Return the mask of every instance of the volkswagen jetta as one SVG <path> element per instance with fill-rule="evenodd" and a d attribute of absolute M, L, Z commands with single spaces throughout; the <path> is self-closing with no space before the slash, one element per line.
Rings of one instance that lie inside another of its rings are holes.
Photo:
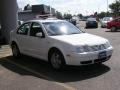
<path fill-rule="evenodd" d="M 77 65 L 75 66 L 83 65 L 87 65 L 97 63 L 101 63 L 110 59 L 111 56 L 113 51 L 113 48 L 107 39 L 94 35 L 86 33 L 79 29 L 75 26 L 68 22 L 63 20 L 32 20 L 24 23 L 19 27 L 15 30 L 11 31 L 10 36 L 10 43 L 14 57 L 20 57 L 21 54 L 29 55 L 30 56 L 44 60 L 49 62 L 54 69 L 61 69 L 66 65 Z"/>

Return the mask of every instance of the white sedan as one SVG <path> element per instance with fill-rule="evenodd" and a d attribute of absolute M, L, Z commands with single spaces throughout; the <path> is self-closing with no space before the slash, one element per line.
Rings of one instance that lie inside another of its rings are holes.
<path fill-rule="evenodd" d="M 111 17 L 105 17 L 100 21 L 101 25 L 102 28 L 106 28 L 107 27 L 107 23 L 113 20 L 113 18 Z"/>
<path fill-rule="evenodd" d="M 18 29 L 11 31 L 10 36 L 10 44 L 12 48 L 13 56 L 18 58 L 22 54 L 28 55 L 36 58 L 40 58 L 42 60 L 48 61 L 54 69 L 60 70 L 61 68 L 62 70 L 65 65 L 74 65 L 78 66 L 81 65 L 87 65 L 97 63 L 101 63 L 110 59 L 111 56 L 113 51 L 113 47 L 110 44 L 108 40 L 98 36 L 86 33 L 81 30 L 80 30 L 75 26 L 68 22 L 63 20 L 30 20 L 32 21 L 28 21 L 22 24 Z"/>

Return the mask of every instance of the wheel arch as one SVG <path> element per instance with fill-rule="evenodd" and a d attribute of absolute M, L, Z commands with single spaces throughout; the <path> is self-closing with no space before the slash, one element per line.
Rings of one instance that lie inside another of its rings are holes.
<path fill-rule="evenodd" d="M 57 47 L 51 47 L 48 51 L 48 62 L 50 58 L 50 56 L 52 53 L 52 52 L 56 50 L 60 52 L 63 56 L 65 60 L 65 64 L 66 62 L 65 56 L 63 50 Z"/>
<path fill-rule="evenodd" d="M 12 41 L 10 45 L 12 49 L 12 45 L 15 45 L 19 48 L 17 43 L 18 42 Z M 19 49 L 19 50 L 20 50 L 21 49 Z"/>
<path fill-rule="evenodd" d="M 12 45 L 16 45 L 18 44 L 14 41 L 13 40 L 10 44 L 12 47 Z"/>

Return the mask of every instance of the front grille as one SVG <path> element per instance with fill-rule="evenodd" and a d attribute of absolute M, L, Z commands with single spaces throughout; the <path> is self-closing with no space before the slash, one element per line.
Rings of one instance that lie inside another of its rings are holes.
<path fill-rule="evenodd" d="M 94 60 L 94 63 L 104 62 L 110 59 L 111 55 L 110 56 L 100 59 L 98 59 Z"/>
<path fill-rule="evenodd" d="M 100 63 L 104 62 L 110 59 L 111 55 L 110 56 L 100 59 L 91 60 L 87 61 L 81 61 L 80 63 L 83 65 L 87 65 L 91 64 Z"/>
<path fill-rule="evenodd" d="M 97 51 L 107 49 L 105 44 L 100 44 L 102 45 L 97 45 L 91 46 L 89 47 L 93 50 L 91 51 Z"/>

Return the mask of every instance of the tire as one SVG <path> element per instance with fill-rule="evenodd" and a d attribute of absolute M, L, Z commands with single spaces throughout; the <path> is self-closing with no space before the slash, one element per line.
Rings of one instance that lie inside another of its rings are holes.
<path fill-rule="evenodd" d="M 14 45 L 11 45 L 12 49 L 12 53 L 14 58 L 19 58 L 21 56 L 18 46 L 16 44 L 12 44 Z"/>
<path fill-rule="evenodd" d="M 88 29 L 87 25 L 85 28 L 86 29 Z"/>
<path fill-rule="evenodd" d="M 101 28 L 106 28 L 106 26 L 101 25 Z"/>
<path fill-rule="evenodd" d="M 117 31 L 117 29 L 114 25 L 111 29 L 111 32 L 113 32 Z"/>
<path fill-rule="evenodd" d="M 103 28 L 102 24 L 101 27 L 102 28 Z"/>
<path fill-rule="evenodd" d="M 98 28 L 98 26 L 95 27 Z"/>
<path fill-rule="evenodd" d="M 57 70 L 62 70 L 65 66 L 65 60 L 63 55 L 59 50 L 55 50 L 51 52 L 53 53 L 50 54 L 49 60 L 50 64 L 53 69 L 59 71 Z"/>

